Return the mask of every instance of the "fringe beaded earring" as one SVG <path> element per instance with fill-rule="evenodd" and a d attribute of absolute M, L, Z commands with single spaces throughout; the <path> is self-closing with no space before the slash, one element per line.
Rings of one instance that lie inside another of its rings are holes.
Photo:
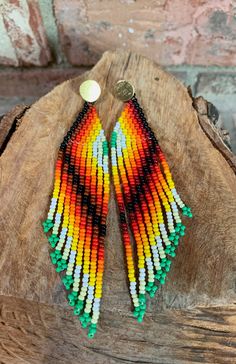
<path fill-rule="evenodd" d="M 91 339 L 96 331 L 100 310 L 100 303 L 102 295 L 102 288 L 104 265 L 104 240 L 106 232 L 106 219 L 108 211 L 109 191 L 108 146 L 94 103 L 100 95 L 100 87 L 96 81 L 87 80 L 80 87 L 80 93 L 85 102 L 82 110 L 77 117 L 61 144 L 56 164 L 54 188 L 47 219 L 43 224 L 45 234 L 52 229 L 52 233 L 48 239 L 53 250 L 50 254 L 52 263 L 56 265 L 56 272 L 66 271 L 62 279 L 66 289 L 71 291 L 68 296 L 70 306 L 74 306 L 74 314 L 79 316 L 83 328 L 89 327 L 88 335 Z"/>
<path fill-rule="evenodd" d="M 115 87 L 115 93 L 118 98 L 126 102 L 122 113 L 114 127 L 111 138 L 112 173 L 119 212 L 121 229 L 126 257 L 130 292 L 134 307 L 134 315 L 140 323 L 146 311 L 146 293 L 153 297 L 160 286 L 165 283 L 166 276 L 170 269 L 171 261 L 168 257 L 174 258 L 176 249 L 179 243 L 179 238 L 185 235 L 185 226 L 182 224 L 178 209 L 182 210 L 183 215 L 192 217 L 191 209 L 184 204 L 176 190 L 168 164 L 155 136 L 148 124 L 143 112 L 135 96 L 133 86 L 126 81 L 120 80 Z M 136 273 L 135 261 L 133 257 L 132 241 L 129 232 L 129 223 L 135 245 L 137 256 L 138 275 Z"/>

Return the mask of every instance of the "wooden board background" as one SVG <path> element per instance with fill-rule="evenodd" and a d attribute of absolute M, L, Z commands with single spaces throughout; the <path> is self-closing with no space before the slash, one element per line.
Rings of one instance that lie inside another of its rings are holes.
<path fill-rule="evenodd" d="M 172 76 L 145 58 L 129 52 L 107 52 L 91 71 L 58 86 L 20 115 L 20 124 L 6 145 L 0 162 L 1 240 L 0 269 L 0 318 L 1 324 L 0 339 L 0 362 L 6 364 L 37 363 L 192 363 L 236 363 L 235 258 L 236 226 L 236 193 L 235 158 L 222 143 L 219 136 L 212 130 L 206 115 L 193 109 L 193 101 L 185 87 Z M 63 286 L 49 259 L 49 245 L 42 231 L 41 223 L 45 219 L 53 183 L 54 166 L 59 144 L 83 104 L 78 91 L 82 81 L 88 78 L 98 80 L 103 91 L 97 107 L 108 138 L 123 105 L 112 96 L 112 87 L 118 79 L 128 79 L 135 85 L 137 96 L 157 136 L 170 164 L 178 190 L 186 203 L 192 207 L 194 218 L 190 220 L 186 219 L 187 233 L 180 245 L 166 285 L 161 290 L 153 300 L 149 300 L 146 318 L 142 324 L 138 324 L 132 317 L 121 241 L 113 191 L 109 209 L 104 292 L 99 330 L 94 340 L 89 340 L 67 303 Z"/>

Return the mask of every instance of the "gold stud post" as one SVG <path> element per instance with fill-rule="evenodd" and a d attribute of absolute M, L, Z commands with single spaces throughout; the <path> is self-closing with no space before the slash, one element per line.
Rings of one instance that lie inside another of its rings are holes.
<path fill-rule="evenodd" d="M 97 101 L 100 96 L 101 92 L 101 89 L 98 83 L 94 80 L 85 80 L 80 86 L 79 91 L 82 98 L 86 101 L 92 103 L 96 101 Z"/>
<path fill-rule="evenodd" d="M 123 80 L 119 80 L 114 87 L 114 93 L 117 98 L 124 102 L 129 100 L 134 96 L 135 90 L 133 86 L 127 81 Z"/>

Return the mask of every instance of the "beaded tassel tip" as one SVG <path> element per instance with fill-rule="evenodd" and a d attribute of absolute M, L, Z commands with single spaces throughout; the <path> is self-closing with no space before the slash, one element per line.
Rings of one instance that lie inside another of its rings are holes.
<path fill-rule="evenodd" d="M 120 219 L 120 223 L 126 257 L 129 284 L 131 296 L 134 308 L 134 315 L 140 323 L 143 319 L 146 308 L 146 300 L 147 294 L 153 297 L 160 286 L 164 284 L 172 262 L 171 258 L 175 257 L 180 237 L 185 236 L 185 227 L 181 221 L 180 210 L 184 216 L 192 217 L 191 209 L 185 205 L 178 194 L 166 159 L 153 132 L 149 126 L 142 110 L 135 96 L 131 91 L 130 84 L 127 90 L 120 80 L 117 95 L 123 101 L 130 98 L 125 104 L 123 111 L 116 124 L 111 137 L 112 172 Z M 135 260 L 128 226 L 130 226 L 138 258 Z"/>
<path fill-rule="evenodd" d="M 43 224 L 45 234 L 52 231 L 48 238 L 52 250 L 50 254 L 52 262 L 56 267 L 56 271 L 65 273 L 62 278 L 65 287 L 69 292 L 68 296 L 69 304 L 74 307 L 74 314 L 79 317 L 83 328 L 88 328 L 88 335 L 91 339 L 96 332 L 100 311 L 104 265 L 104 242 L 106 231 L 106 218 L 108 210 L 109 192 L 108 147 L 100 121 L 95 106 L 91 103 L 100 95 L 97 88 L 95 98 L 90 86 L 82 84 L 81 94 L 86 101 L 81 111 L 61 144 L 56 162 L 54 187 L 47 219 Z"/>

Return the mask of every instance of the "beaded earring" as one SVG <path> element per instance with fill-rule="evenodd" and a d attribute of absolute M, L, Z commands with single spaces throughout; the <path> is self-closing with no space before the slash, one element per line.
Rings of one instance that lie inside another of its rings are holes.
<path fill-rule="evenodd" d="M 91 339 L 96 332 L 100 309 L 100 303 L 102 295 L 102 288 L 104 265 L 104 241 L 106 233 L 106 219 L 108 211 L 109 193 L 108 146 L 94 103 L 100 96 L 100 87 L 96 81 L 87 80 L 80 87 L 80 94 L 85 101 L 82 111 L 78 115 L 73 124 L 61 143 L 56 163 L 54 187 L 47 219 L 43 224 L 45 234 L 52 230 L 52 232 L 48 239 L 53 250 L 50 254 L 52 262 L 56 267 L 57 272 L 66 272 L 62 279 L 66 289 L 71 291 L 68 296 L 69 304 L 74 307 L 74 314 L 79 316 L 83 328 L 88 327 L 88 335 Z"/>
<path fill-rule="evenodd" d="M 176 190 L 168 164 L 155 136 L 148 123 L 135 95 L 133 86 L 126 81 L 120 80 L 115 87 L 115 93 L 118 98 L 125 102 L 124 108 L 112 132 L 111 141 L 112 172 L 120 219 L 120 224 L 126 259 L 130 292 L 134 308 L 134 316 L 142 323 L 146 308 L 146 295 L 154 296 L 159 287 L 165 283 L 166 276 L 170 269 L 171 263 L 170 258 L 174 258 L 180 237 L 185 236 L 185 227 L 182 223 L 179 213 L 179 208 L 185 216 L 192 217 L 191 209 L 184 204 Z M 137 263 L 134 258 L 132 240 L 134 241 L 137 255 Z M 129 232 L 131 229 L 132 239 Z"/>

